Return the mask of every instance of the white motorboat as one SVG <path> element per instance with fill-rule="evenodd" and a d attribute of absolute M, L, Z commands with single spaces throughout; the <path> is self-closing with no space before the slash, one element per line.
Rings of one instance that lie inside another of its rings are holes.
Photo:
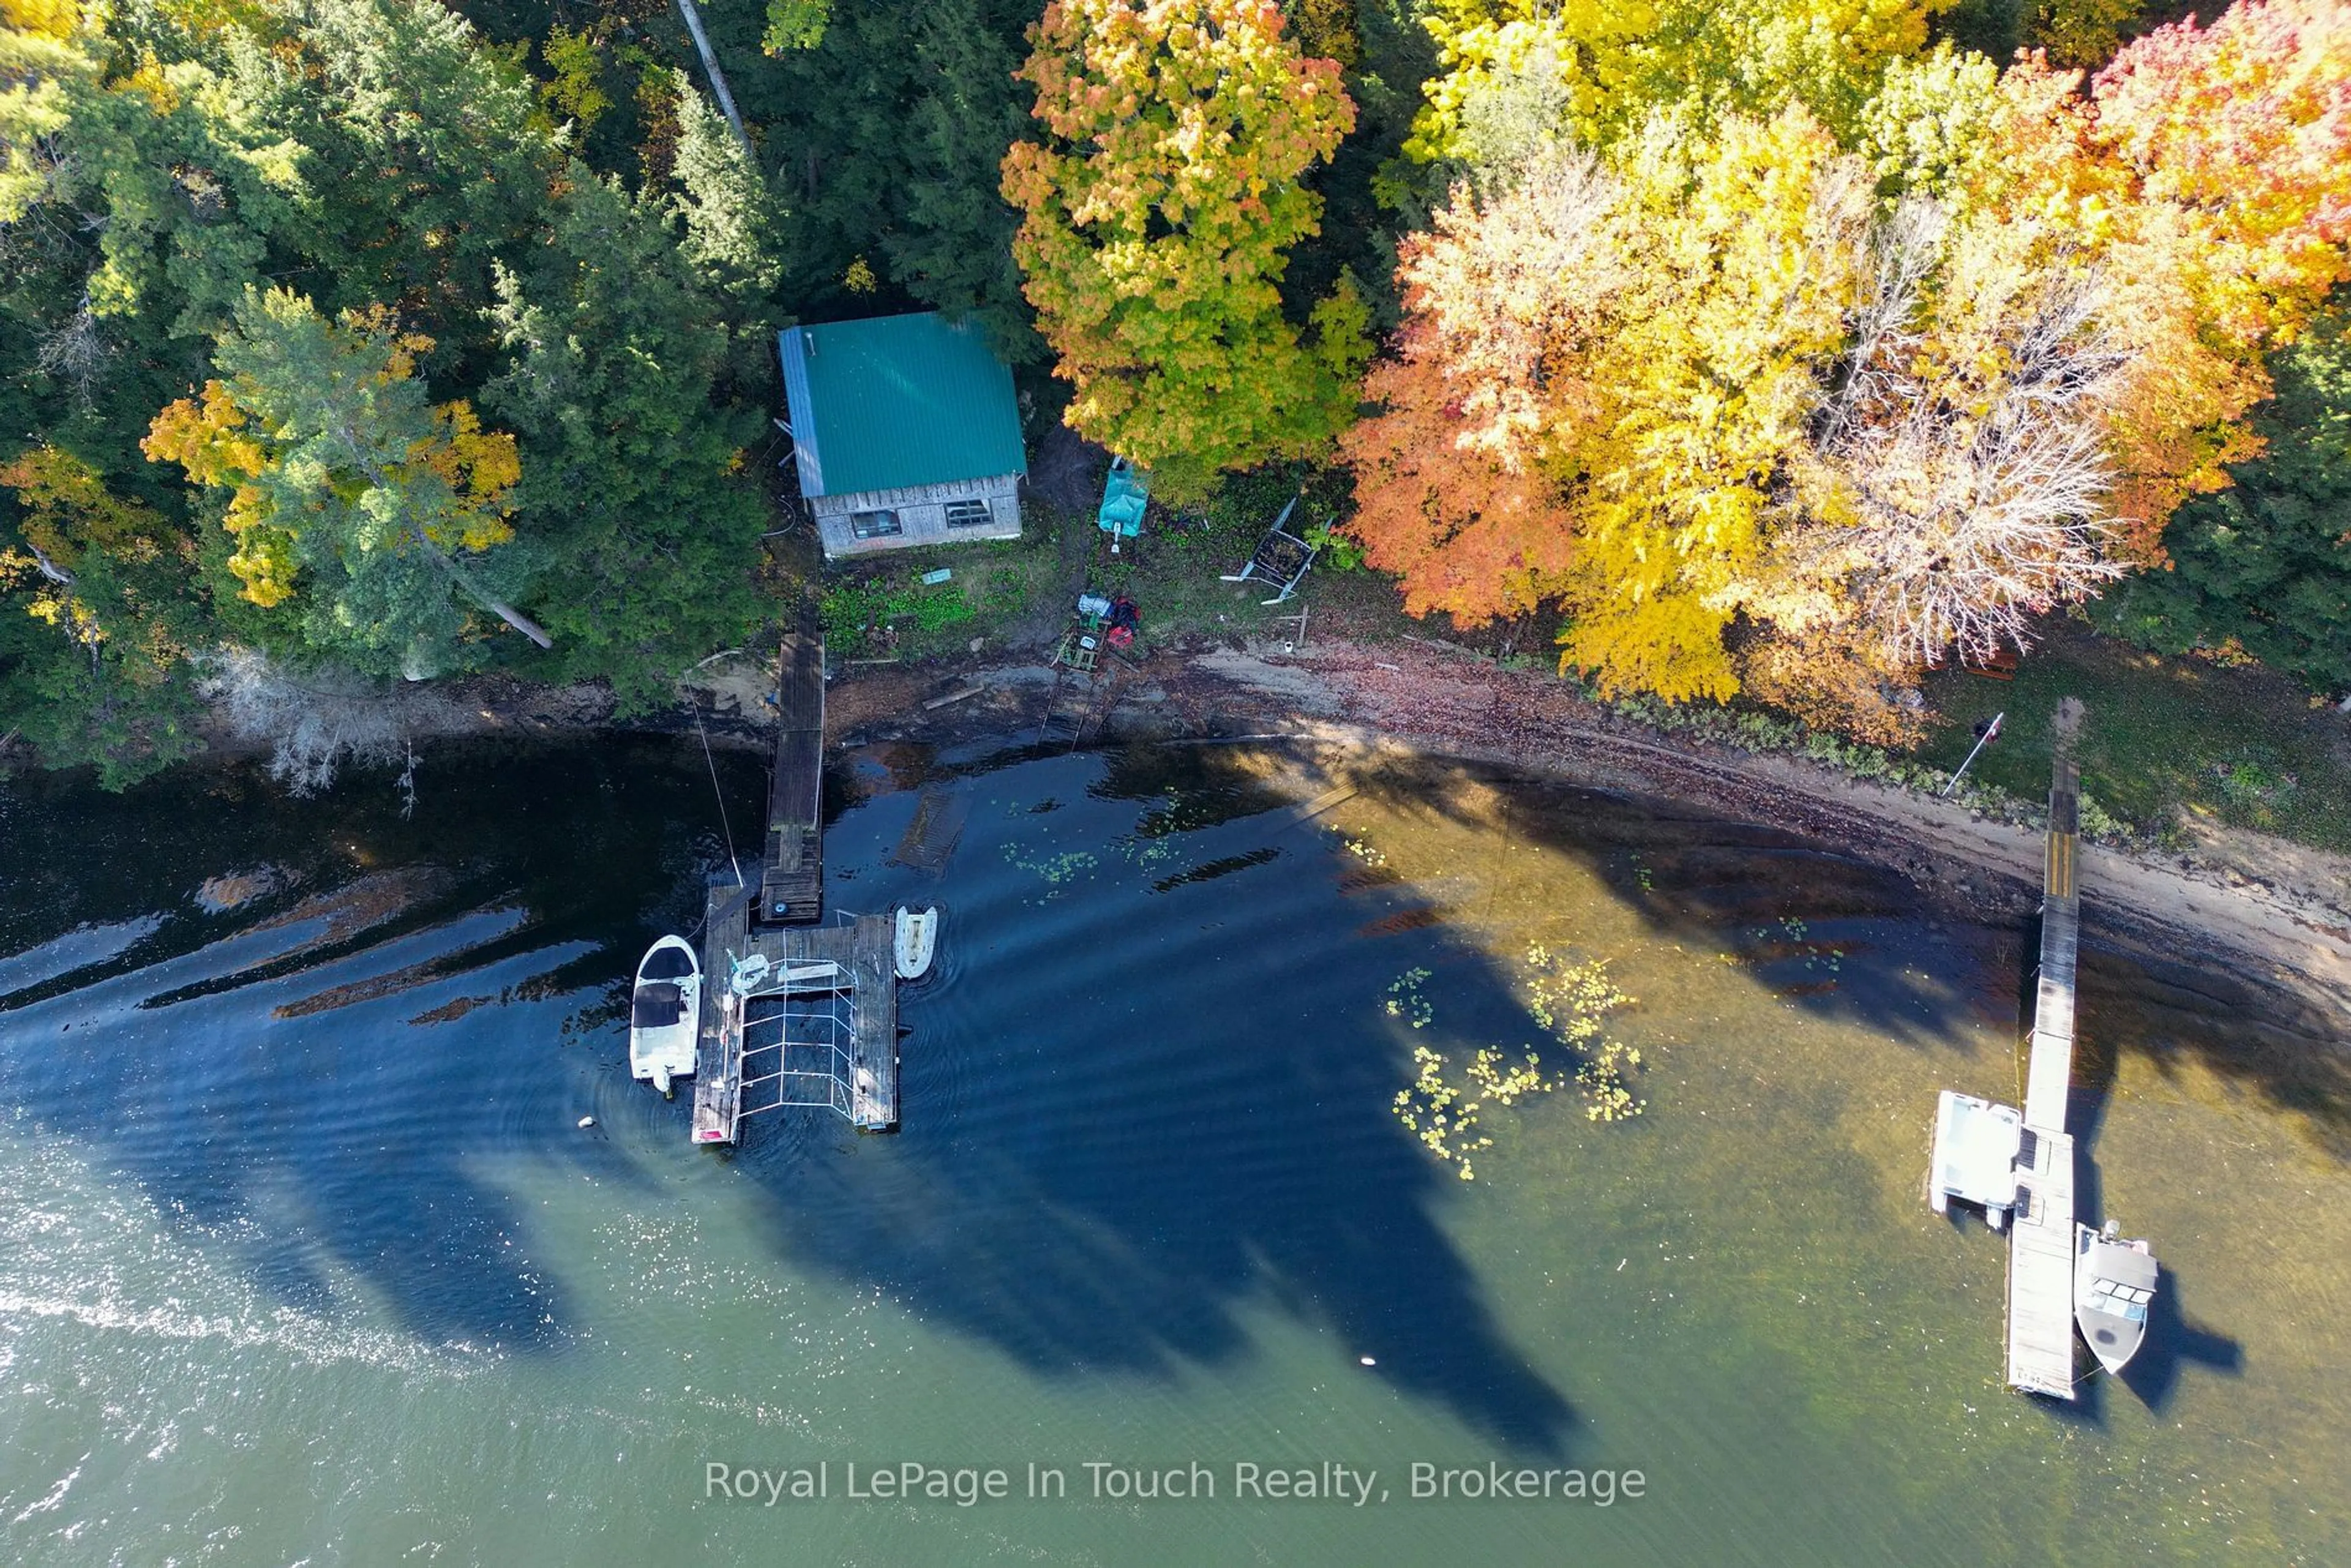
<path fill-rule="evenodd" d="M 927 972 L 934 959 L 939 911 L 935 907 L 915 911 L 901 906 L 895 912 L 895 975 L 903 980 L 918 979 Z"/>
<path fill-rule="evenodd" d="M 2084 1339 L 2107 1374 L 2119 1374 L 2143 1343 L 2158 1275 L 2158 1266 L 2147 1241 L 2119 1239 L 2117 1224 L 2110 1219 L 2102 1232 L 2077 1223 L 2074 1314 Z"/>
<path fill-rule="evenodd" d="M 2018 1110 L 1945 1090 L 1938 1097 L 1928 1190 L 1930 1205 L 1938 1214 L 1946 1213 L 1951 1197 L 1981 1207 L 1991 1229 L 2003 1230 L 2017 1200 L 2016 1164 L 2022 1148 L 2022 1119 Z"/>
<path fill-rule="evenodd" d="M 632 1073 L 638 1081 L 652 1081 L 665 1096 L 673 1094 L 673 1079 L 695 1073 L 702 978 L 694 949 L 683 937 L 664 935 L 647 952 L 637 968 L 631 1009 L 630 1052 Z"/>

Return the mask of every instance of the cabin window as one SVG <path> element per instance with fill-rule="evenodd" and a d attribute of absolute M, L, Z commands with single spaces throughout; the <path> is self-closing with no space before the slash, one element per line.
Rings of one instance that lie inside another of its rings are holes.
<path fill-rule="evenodd" d="M 852 512 L 851 521 L 853 537 L 860 538 L 874 538 L 902 535 L 904 530 L 896 511 L 885 509 Z"/>
<path fill-rule="evenodd" d="M 987 501 L 983 498 L 965 498 L 947 502 L 945 510 L 946 525 L 952 528 L 987 526 L 993 519 Z"/>

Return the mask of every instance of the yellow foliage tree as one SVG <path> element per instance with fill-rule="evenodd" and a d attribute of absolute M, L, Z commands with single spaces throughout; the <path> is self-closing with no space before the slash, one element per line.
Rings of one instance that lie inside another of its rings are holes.
<path fill-rule="evenodd" d="M 48 185 L 50 176 L 38 152 L 43 141 L 62 130 L 71 118 L 68 83 L 97 77 L 99 66 L 81 34 L 80 7 L 70 0 L 0 0 L 0 223 L 14 223 Z"/>
<path fill-rule="evenodd" d="M 102 474 L 84 458 L 53 444 L 40 444 L 0 464 L 0 485 L 15 494 L 13 540 L 0 531 L 0 601 L 56 630 L 55 643 L 29 642 L 0 629 L 10 647 L 9 684 L 22 699 L 12 724 L 51 766 L 94 763 L 106 788 L 119 788 L 189 752 L 198 742 L 188 719 L 193 700 L 181 665 L 188 640 L 201 633 L 191 591 L 194 543 L 155 509 L 110 491 Z"/>
<path fill-rule="evenodd" d="M 1740 5 L 1693 20 L 1667 4 L 1618 10 L 1447 0 L 1438 12 L 1467 77 L 1441 89 L 1425 129 L 1468 138 L 1471 178 L 1400 255 L 1405 324 L 1366 388 L 1383 412 L 1348 439 L 1366 557 L 1402 576 L 1409 605 L 1476 621 L 1555 598 L 1570 615 L 1563 656 L 1608 690 L 1722 698 L 1745 684 L 1808 712 L 1898 734 L 1900 689 L 1925 659 L 2025 640 L 2030 618 L 2159 556 L 2162 528 L 2184 497 L 2227 484 L 2226 465 L 2259 450 L 2241 416 L 2270 391 L 2261 357 L 2294 336 L 2351 272 L 2351 3 L 2273 0 L 2157 31 L 2125 48 L 2092 83 L 2029 57 L 2005 71 L 1947 48 L 1905 58 L 1920 10 Z M 1806 13 L 1862 40 L 1880 96 L 1830 125 L 1804 105 L 1846 102 L 1840 86 L 1709 67 L 1702 34 Z M 1549 80 L 1510 120 L 1464 96 L 1452 121 L 1437 112 L 1482 61 Z M 1674 111 L 1628 125 L 1648 70 L 1671 52 L 1694 72 Z M 1773 79 L 1788 102 L 1767 119 L 1736 111 Z"/>
<path fill-rule="evenodd" d="M 1746 603 L 1785 455 L 1803 440 L 1823 371 L 1846 340 L 1846 314 L 1871 207 L 1867 172 L 1801 107 L 1765 121 L 1732 120 L 1714 142 L 1697 149 L 1654 135 L 1627 165 L 1635 261 L 1588 378 L 1609 402 L 1562 455 L 1590 480 L 1567 601 L 1575 620 L 1562 637 L 1565 662 L 1590 671 L 1605 689 L 1649 691 L 1671 699 L 1729 696 L 1739 684 L 1720 633 Z"/>
<path fill-rule="evenodd" d="M 430 340 L 400 333 L 381 308 L 327 322 L 308 299 L 283 289 L 249 292 L 214 356 L 228 378 L 210 381 L 198 397 L 176 401 L 158 414 L 142 446 L 152 461 L 177 463 L 198 487 L 229 492 L 220 521 L 237 544 L 230 563 L 250 601 L 267 608 L 298 601 L 307 638 L 365 664 L 415 673 L 450 664 L 467 629 L 451 597 L 454 590 L 545 647 L 547 633 L 491 591 L 487 553 L 511 538 L 509 492 L 521 473 L 513 436 L 484 430 L 466 402 L 433 405 L 413 371 Z"/>
<path fill-rule="evenodd" d="M 1768 120 L 1731 120 L 1714 141 L 1691 144 L 1657 129 L 1611 170 L 1586 153 L 1562 152 L 1508 191 L 1484 200 L 1463 187 L 1399 269 L 1411 315 L 1404 366 L 1370 384 L 1384 411 L 1349 439 L 1362 511 L 1353 526 L 1373 564 L 1405 573 L 1407 595 L 1474 622 L 1556 594 L 1572 614 L 1562 655 L 1609 690 L 1726 698 L 1739 684 L 1721 633 L 1747 603 L 1786 452 L 1802 441 L 1823 370 L 1846 339 L 1844 314 L 1870 204 L 1867 174 L 1803 109 L 1792 108 Z M 1452 456 L 1421 458 L 1409 476 L 1396 455 L 1449 431 Z M 1447 481 L 1461 472 L 1506 479 L 1466 506 Z"/>
<path fill-rule="evenodd" d="M 1495 109 L 1491 99 L 1531 92 L 1552 104 L 1562 138 L 1600 148 L 1637 133 L 1656 113 L 1669 112 L 1688 131 L 1703 133 L 1731 115 L 1767 119 L 1797 103 L 1842 138 L 1853 135 L 1889 63 L 1917 52 L 1926 43 L 1928 20 L 1946 0 L 1433 0 L 1424 22 L 1439 45 L 1440 67 L 1406 150 L 1418 158 L 1477 158 L 1463 131 Z"/>
<path fill-rule="evenodd" d="M 1273 0 L 1054 0 L 1030 34 L 1035 51 L 1019 74 L 1036 87 L 1037 139 L 1015 142 L 1003 161 L 1003 193 L 1024 215 L 1013 246 L 1039 325 L 1074 394 L 1064 416 L 1070 426 L 1157 473 L 1159 492 L 1174 498 L 1199 494 L 1217 472 L 1320 450 L 1353 418 L 1355 386 L 1368 355 L 1366 307 L 1348 277 L 1311 310 L 1311 332 L 1301 335 L 1285 314 L 1280 289 L 1290 246 L 1318 232 L 1322 199 L 1301 177 L 1332 156 L 1356 115 L 1335 61 L 1302 56 Z"/>
<path fill-rule="evenodd" d="M 2065 264 L 2049 222 L 2021 214 L 1965 219 L 1922 197 L 1881 209 L 1873 170 L 1798 107 L 1765 121 L 1732 118 L 1711 141 L 1693 142 L 1657 126 L 1604 163 L 1593 153 L 1558 152 L 1491 196 L 1464 189 L 1403 255 L 1406 319 L 1399 351 L 1367 384 L 1383 411 L 1347 439 L 1360 500 L 1353 528 L 1374 564 L 1402 574 L 1409 604 L 1476 621 L 1554 597 L 1569 614 L 1562 657 L 1610 691 L 1724 699 L 1749 680 L 1894 735 L 1906 721 L 1889 699 L 1922 660 L 1954 643 L 1972 654 L 2023 634 L 2026 618 L 2112 575 L 2107 423 L 2131 386 L 2132 348 L 2112 326 L 2117 298 L 2095 269 Z"/>

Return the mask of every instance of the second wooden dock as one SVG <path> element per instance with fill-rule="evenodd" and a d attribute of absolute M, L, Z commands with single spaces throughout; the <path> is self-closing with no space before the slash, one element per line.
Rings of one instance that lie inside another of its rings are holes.
<path fill-rule="evenodd" d="M 2023 1117 L 2026 1149 L 2018 1157 L 2018 1204 L 2012 1217 L 2007 1300 L 2007 1382 L 2014 1388 L 2056 1398 L 2074 1399 L 2074 1324 L 2075 1229 L 2075 1143 L 2066 1130 L 2074 1036 L 2080 908 L 2076 879 L 2080 772 L 2074 754 L 2082 712 L 2079 703 L 2068 697 L 2059 704 L 2053 728 L 2055 743 L 2045 856 L 2041 940 Z"/>

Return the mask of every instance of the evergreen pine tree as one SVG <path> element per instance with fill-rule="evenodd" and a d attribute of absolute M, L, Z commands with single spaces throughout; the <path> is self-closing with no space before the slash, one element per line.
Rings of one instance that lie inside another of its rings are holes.
<path fill-rule="evenodd" d="M 2326 692 L 2351 690 L 2351 307 L 2340 306 L 2298 342 L 2271 357 L 2277 397 L 2255 411 L 2251 423 L 2268 445 L 2262 456 L 2233 467 L 2233 488 L 2190 500 L 2174 516 L 2163 537 L 2171 569 L 2148 571 L 2110 593 L 2101 611 L 2110 626 L 2141 644 L 2168 653 L 2234 646 Z"/>
<path fill-rule="evenodd" d="M 749 577 L 769 515 L 755 486 L 741 474 L 758 416 L 726 411 L 716 391 L 729 354 L 723 311 L 697 285 L 660 199 L 637 197 L 576 168 L 549 243 L 527 273 L 501 272 L 496 314 L 511 365 L 485 392 L 485 403 L 520 434 L 522 478 L 517 491 L 517 523 L 558 646 L 549 673 L 567 678 L 608 677 L 625 709 L 666 701 L 674 675 L 706 653 L 741 639 L 759 611 Z"/>
<path fill-rule="evenodd" d="M 914 98 L 907 119 L 909 171 L 897 224 L 882 243 L 893 272 L 907 291 L 955 319 L 976 320 L 1001 357 L 1015 364 L 1034 363 L 1045 357 L 1011 250 L 1019 216 L 998 190 L 999 167 L 1008 145 L 1022 133 L 1028 120 L 1013 75 L 1021 57 L 1010 40 L 1023 7 L 980 0 L 936 0 L 914 20 L 908 49 L 921 89 Z"/>

